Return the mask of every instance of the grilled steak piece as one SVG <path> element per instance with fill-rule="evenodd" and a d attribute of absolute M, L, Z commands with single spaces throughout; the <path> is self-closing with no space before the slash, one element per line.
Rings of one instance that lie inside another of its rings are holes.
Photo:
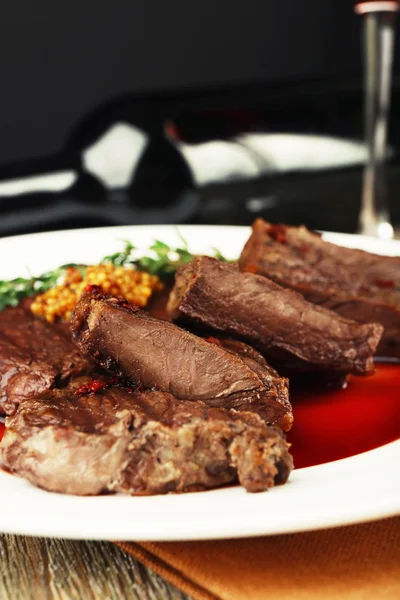
<path fill-rule="evenodd" d="M 382 327 L 377 324 L 361 324 L 345 319 L 333 312 L 307 302 L 301 295 L 281 287 L 267 278 L 250 273 L 240 273 L 237 266 L 221 262 L 209 257 L 201 257 L 181 268 L 177 274 L 174 288 L 171 293 L 168 308 L 173 319 L 180 319 L 204 325 L 226 334 L 238 336 L 254 345 L 266 355 L 268 359 L 292 365 L 292 370 L 320 370 L 369 375 L 373 371 L 373 356 L 380 338 Z"/>
<path fill-rule="evenodd" d="M 51 325 L 33 316 L 26 303 L 14 308 L 8 308 L 0 313 L 0 414 L 12 414 L 21 400 L 49 389 L 55 385 L 63 385 L 71 376 L 86 372 L 92 369 L 88 360 L 83 357 L 72 341 L 68 330 L 64 332 L 62 328 Z"/>
<path fill-rule="evenodd" d="M 210 398 L 206 400 L 207 405 L 217 407 L 256 412 L 270 425 L 276 425 L 288 432 L 293 423 L 293 416 L 292 409 L 289 399 L 289 380 L 285 377 L 281 377 L 275 369 L 271 367 L 260 353 L 247 344 L 237 340 L 221 338 L 216 340 L 223 349 L 241 358 L 244 363 L 256 373 L 263 383 L 264 390 L 247 393 L 239 392 L 223 398 Z M 211 336 L 210 340 L 214 340 Z"/>
<path fill-rule="evenodd" d="M 208 407 L 202 402 L 177 400 L 170 394 L 149 390 L 128 392 L 118 388 L 110 388 L 88 396 L 76 396 L 73 384 L 63 390 L 53 390 L 22 402 L 15 415 L 6 419 L 6 430 L 0 449 L 5 466 L 36 485 L 51 491 L 82 495 L 98 494 L 107 491 L 139 495 L 200 490 L 238 481 L 250 492 L 258 492 L 286 481 L 293 466 L 288 445 L 278 430 L 269 427 L 254 413 L 230 411 Z"/>
<path fill-rule="evenodd" d="M 253 225 L 253 231 L 242 252 L 239 262 L 241 270 L 254 272 L 272 279 L 279 284 L 293 289 L 299 292 L 309 301 L 333 310 L 343 316 L 362 323 L 377 322 L 383 324 L 384 330 L 377 352 L 380 356 L 394 356 L 400 358 L 400 257 L 379 256 L 359 250 L 344 248 L 322 240 L 321 236 L 311 232 L 304 227 L 292 227 L 280 225 L 273 225 L 258 218 Z"/>
<path fill-rule="evenodd" d="M 226 350 L 223 346 L 224 342 L 211 343 L 169 322 L 159 320 L 119 299 L 108 297 L 97 289 L 93 289 L 82 296 L 74 312 L 70 323 L 74 338 L 81 351 L 92 357 L 105 369 L 116 374 L 122 374 L 135 382 L 173 394 L 177 399 L 200 400 L 211 406 L 256 411 L 270 424 L 277 424 L 285 430 L 290 429 L 293 418 L 288 396 L 288 382 L 280 377 L 256 352 L 243 345 L 226 342 Z"/>

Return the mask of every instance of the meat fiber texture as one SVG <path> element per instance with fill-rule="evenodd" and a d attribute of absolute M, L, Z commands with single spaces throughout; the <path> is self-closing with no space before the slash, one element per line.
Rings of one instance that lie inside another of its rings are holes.
<path fill-rule="evenodd" d="M 0 314 L 0 414 L 13 414 L 21 401 L 29 397 L 50 389 L 55 385 L 64 385 L 71 377 L 91 370 L 93 366 L 82 355 L 72 342 L 69 331 L 48 323 L 33 316 L 29 309 L 29 303 L 24 303 L 17 307 L 4 309 Z"/>
<path fill-rule="evenodd" d="M 277 374 L 258 353 L 244 344 L 220 341 L 213 343 L 186 331 L 171 323 L 157 319 L 119 299 L 108 297 L 96 288 L 82 295 L 73 314 L 70 324 L 74 339 L 81 351 L 92 358 L 107 371 L 125 377 L 148 388 L 153 388 L 170 393 L 178 399 L 202 401 L 211 407 L 230 408 L 257 412 L 268 424 L 278 425 L 285 430 L 290 429 L 293 419 L 291 407 L 288 397 L 288 381 Z"/>
<path fill-rule="evenodd" d="M 209 327 L 226 335 L 236 336 L 257 347 L 266 357 L 268 361 L 288 365 L 294 371 L 321 371 L 346 374 L 366 375 L 373 372 L 373 359 L 382 331 L 382 325 L 370 323 L 362 325 L 342 317 L 334 312 L 306 301 L 300 294 L 284 288 L 267 278 L 248 272 L 240 272 L 237 265 L 225 263 L 209 257 L 200 257 L 179 270 L 169 299 L 168 310 L 173 319 Z"/>
<path fill-rule="evenodd" d="M 211 488 L 238 481 L 250 492 L 259 492 L 286 481 L 293 466 L 288 445 L 279 430 L 268 427 L 257 414 L 208 407 L 202 402 L 177 400 L 172 395 L 158 391 L 136 389 L 130 392 L 120 388 L 105 389 L 94 395 L 82 396 L 76 394 L 76 388 L 88 378 L 74 382 L 64 389 L 51 390 L 34 398 L 22 401 L 15 415 L 7 418 L 7 427 L 0 449 L 4 465 L 33 484 L 50 491 L 81 495 L 91 495 L 106 492 L 117 492 L 136 495 L 160 494 L 170 492 L 186 492 Z"/>
<path fill-rule="evenodd" d="M 303 227 L 294 227 L 282 225 L 273 225 L 261 219 L 254 221 L 252 233 L 243 250 L 239 261 L 240 269 L 266 276 L 281 285 L 298 291 L 309 301 L 332 310 L 345 317 L 361 323 L 378 322 L 385 328 L 377 351 L 378 355 L 400 358 L 400 257 L 381 256 L 355 249 L 344 248 L 325 241 L 320 236 Z"/>

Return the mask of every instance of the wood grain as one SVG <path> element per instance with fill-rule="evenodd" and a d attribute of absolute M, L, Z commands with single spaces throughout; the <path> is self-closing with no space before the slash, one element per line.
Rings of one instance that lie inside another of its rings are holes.
<path fill-rule="evenodd" d="M 160 577 L 109 542 L 92 542 L 63 540 L 7 535 L 0 535 L 0 600 L 151 600 L 188 600 L 188 597 Z"/>

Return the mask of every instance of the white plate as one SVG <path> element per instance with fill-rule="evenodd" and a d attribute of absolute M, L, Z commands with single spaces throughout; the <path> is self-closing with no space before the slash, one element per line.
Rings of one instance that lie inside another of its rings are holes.
<path fill-rule="evenodd" d="M 121 496 L 77 497 L 45 492 L 16 477 L 0 471 L 0 531 L 7 533 L 74 538 L 134 540 L 186 540 L 250 536 L 284 533 L 337 526 L 386 517 L 400 513 L 400 440 L 374 450 L 342 460 L 293 471 L 289 484 L 258 494 L 248 494 L 239 486 L 204 492 L 150 497 L 125 497 Z M 107 228 L 38 234 L 0 239 L 0 279 L 11 278 L 31 272 L 35 274 L 67 262 L 96 262 L 104 256 L 121 248 L 121 239 L 130 239 L 136 246 L 146 248 L 154 238 L 173 244 L 180 244 L 175 227 L 166 226 Z M 230 258 L 237 257 L 249 233 L 249 228 L 182 226 L 180 230 L 189 243 L 191 251 L 206 253 L 211 246 L 216 246 Z M 325 234 L 325 238 L 340 244 L 384 254 L 400 255 L 400 242 L 382 242 L 370 238 L 337 234 Z"/>

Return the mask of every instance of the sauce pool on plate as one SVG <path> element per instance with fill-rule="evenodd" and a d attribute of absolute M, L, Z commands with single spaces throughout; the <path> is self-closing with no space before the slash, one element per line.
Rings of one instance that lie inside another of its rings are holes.
<path fill-rule="evenodd" d="M 312 466 L 348 457 L 367 451 L 396 440 L 400 437 L 400 365 L 378 364 L 374 375 L 367 377 L 350 377 L 347 388 L 342 390 L 301 392 L 291 394 L 294 417 L 294 425 L 287 438 L 292 444 L 291 450 L 296 468 Z"/>

